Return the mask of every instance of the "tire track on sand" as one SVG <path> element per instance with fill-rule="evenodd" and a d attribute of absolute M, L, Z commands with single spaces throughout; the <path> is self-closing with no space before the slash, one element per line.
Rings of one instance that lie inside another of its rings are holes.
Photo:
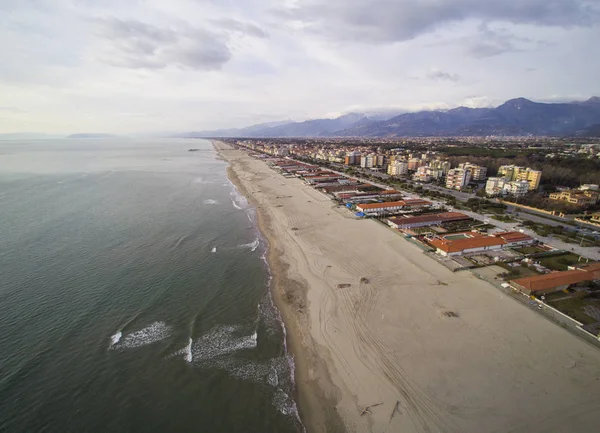
<path fill-rule="evenodd" d="M 351 326 L 357 337 L 357 351 L 363 354 L 362 360 L 369 358 L 374 361 L 390 383 L 402 397 L 402 403 L 406 406 L 407 412 L 417 430 L 424 433 L 439 432 L 456 432 L 460 431 L 448 420 L 451 414 L 451 408 L 440 404 L 421 388 L 411 376 L 397 364 L 394 356 L 370 330 L 365 319 L 376 305 L 378 290 L 372 285 L 361 285 L 360 291 L 353 297 L 349 292 L 341 293 L 344 299 L 341 305 L 348 317 L 352 317 Z"/>

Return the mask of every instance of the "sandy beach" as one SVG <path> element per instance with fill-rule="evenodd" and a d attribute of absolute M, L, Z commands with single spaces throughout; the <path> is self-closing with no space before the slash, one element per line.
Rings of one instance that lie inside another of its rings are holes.
<path fill-rule="evenodd" d="M 358 220 L 300 180 L 284 178 L 261 161 L 220 142 L 213 143 L 229 164 L 229 177 L 258 210 L 260 228 L 270 243 L 269 261 L 274 278 L 274 296 L 288 328 L 288 342 L 295 356 L 300 414 L 308 432 L 503 432 L 595 432 L 600 424 L 600 351 L 516 302 L 468 272 L 452 272 L 424 254 L 420 249 L 374 220 Z M 458 317 L 448 317 L 447 312 L 453 312 Z"/>

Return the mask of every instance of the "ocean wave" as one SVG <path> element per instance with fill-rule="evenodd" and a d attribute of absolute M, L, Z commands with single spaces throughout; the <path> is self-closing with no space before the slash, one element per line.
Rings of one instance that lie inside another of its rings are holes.
<path fill-rule="evenodd" d="M 236 200 L 231 200 L 232 202 L 232 204 L 235 209 L 242 210 L 243 208 L 238 205 L 235 201 Z"/>
<path fill-rule="evenodd" d="M 206 199 L 205 201 L 204 199 L 204 204 L 207 205 L 213 205 L 218 204 L 218 201 L 213 199 Z"/>
<path fill-rule="evenodd" d="M 122 334 L 120 331 L 115 334 L 111 337 L 111 342 L 117 340 L 111 347 L 116 349 L 125 348 L 135 348 L 156 343 L 157 342 L 165 339 L 171 336 L 171 327 L 167 325 L 163 322 L 157 321 L 140 330 L 128 334 L 121 338 Z M 121 334 L 118 338 L 116 337 Z"/>
<path fill-rule="evenodd" d="M 185 361 L 189 363 L 191 363 L 193 359 L 192 346 L 192 338 L 190 338 L 187 345 L 183 348 L 175 352 L 171 355 L 169 357 L 183 356 Z"/>
<path fill-rule="evenodd" d="M 119 343 L 120 340 L 122 336 L 122 332 L 120 331 L 117 332 L 111 336 L 111 340 L 110 347 L 112 347 Z"/>
<path fill-rule="evenodd" d="M 297 407 L 295 401 L 284 391 L 279 387 L 275 392 L 272 400 L 273 404 L 282 414 L 295 417 L 299 418 Z"/>
<path fill-rule="evenodd" d="M 255 348 L 257 345 L 257 333 L 242 336 L 234 335 L 239 331 L 239 327 L 229 326 L 218 326 L 213 328 L 195 342 L 192 348 L 193 359 L 199 362 L 225 355 L 241 350 Z"/>
<path fill-rule="evenodd" d="M 217 249 L 217 247 L 213 247 L 211 251 L 212 253 L 216 253 Z"/>
<path fill-rule="evenodd" d="M 256 238 L 253 242 L 245 244 L 240 245 L 237 247 L 242 248 L 247 248 L 251 250 L 253 252 L 257 249 L 260 244 L 260 239 L 258 238 Z"/>

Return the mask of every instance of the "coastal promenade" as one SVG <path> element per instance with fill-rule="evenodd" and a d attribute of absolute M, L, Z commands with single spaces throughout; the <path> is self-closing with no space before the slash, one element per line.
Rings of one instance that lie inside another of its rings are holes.
<path fill-rule="evenodd" d="M 214 142 L 222 157 L 230 163 L 229 176 L 257 209 L 260 227 L 270 243 L 269 262 L 273 276 L 273 294 L 287 325 L 289 343 L 296 360 L 296 375 L 300 413 L 309 433 L 329 431 L 370 432 L 497 432 L 594 431 L 600 421 L 600 352 L 492 287 L 468 272 L 453 273 L 423 253 L 420 249 L 373 220 L 358 220 L 337 211 L 332 202 L 297 178 L 285 178 L 268 167 L 264 162 L 222 143 Z"/>

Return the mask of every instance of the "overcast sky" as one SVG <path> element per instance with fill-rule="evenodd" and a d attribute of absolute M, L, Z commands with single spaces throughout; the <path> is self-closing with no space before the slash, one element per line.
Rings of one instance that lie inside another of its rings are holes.
<path fill-rule="evenodd" d="M 332 116 L 343 113 L 391 107 L 409 110 L 466 106 L 490 106 L 520 95 L 538 101 L 583 99 L 600 94 L 600 0 L 0 0 L 0 132 L 109 132 L 182 131 L 245 126 L 259 122 Z"/>

